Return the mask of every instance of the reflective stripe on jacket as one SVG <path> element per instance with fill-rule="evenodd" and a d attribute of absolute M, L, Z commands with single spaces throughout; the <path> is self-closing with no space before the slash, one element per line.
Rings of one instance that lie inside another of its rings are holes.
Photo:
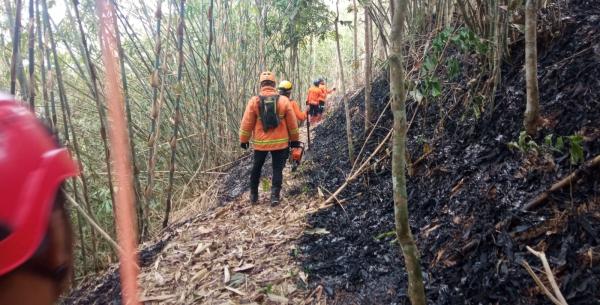
<path fill-rule="evenodd" d="M 308 104 L 313 105 L 318 105 L 320 100 L 321 100 L 322 95 L 322 91 L 319 87 L 313 86 L 311 87 L 310 87 L 308 92 L 307 99 Z"/>
<path fill-rule="evenodd" d="M 254 149 L 261 151 L 271 151 L 284 149 L 288 147 L 288 141 L 299 141 L 299 130 L 295 114 L 288 98 L 280 95 L 277 104 L 277 109 L 280 120 L 279 125 L 275 128 L 264 131 L 262 122 L 259 116 L 259 107 L 260 99 L 257 95 L 249 100 L 244 113 L 239 133 L 240 142 L 244 143 L 249 142 L 251 136 Z M 272 87 L 262 87 L 260 91 L 260 96 L 269 96 L 278 95 L 278 92 Z"/>
<path fill-rule="evenodd" d="M 302 122 L 302 121 L 306 120 L 307 116 L 307 114 L 301 110 L 299 106 L 296 101 L 292 100 L 290 100 L 290 104 L 298 121 Z"/>

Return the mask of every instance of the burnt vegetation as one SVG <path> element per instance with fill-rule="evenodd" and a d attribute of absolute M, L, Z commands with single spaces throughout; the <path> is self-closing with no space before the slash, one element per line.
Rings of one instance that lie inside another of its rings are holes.
<path fill-rule="evenodd" d="M 443 98 L 419 103 L 413 99 L 408 101 L 407 113 L 409 120 L 416 114 L 408 133 L 408 149 L 413 165 L 409 167 L 408 189 L 411 225 L 421 252 L 428 299 L 431 304 L 544 304 L 548 303 L 522 265 L 522 259 L 541 269 L 541 264 L 524 247 L 529 246 L 545 251 L 568 304 L 599 304 L 600 267 L 598 261 L 600 218 L 600 176 L 597 169 L 589 168 L 567 188 L 552 193 L 543 205 L 530 211 L 522 211 L 525 205 L 560 179 L 575 170 L 582 162 L 571 162 L 580 145 L 582 159 L 587 160 L 600 154 L 600 56 L 598 52 L 600 37 L 600 9 L 590 1 L 569 1 L 562 13 L 560 31 L 548 33 L 542 28 L 538 45 L 540 100 L 543 125 L 536 138 L 524 140 L 520 132 L 525 103 L 523 43 L 520 39 L 510 46 L 511 56 L 502 64 L 502 78 L 492 106 L 478 118 L 473 111 L 473 101 L 464 99 L 467 81 L 444 87 Z M 335 304 L 407 304 L 406 275 L 394 233 L 391 170 L 389 148 L 372 160 L 368 172 L 347 188 L 337 197 L 343 203 L 309 216 L 310 226 L 331 231 L 326 235 L 305 235 L 301 242 L 301 261 L 315 286 L 322 285 Z M 313 188 L 337 189 L 352 167 L 344 155 L 344 117 L 342 109 L 337 109 L 316 131 L 312 164 L 306 171 Z M 389 86 L 387 78 L 381 75 L 373 84 L 372 98 L 376 115 L 384 111 L 382 118 L 367 146 L 367 156 L 382 141 L 391 125 L 392 116 L 388 108 Z M 363 94 L 361 90 L 349 99 L 352 112 L 363 113 Z M 354 115 L 352 123 L 356 143 L 363 143 L 362 118 Z M 522 142 L 537 143 L 535 148 L 516 149 L 510 144 L 520 138 Z M 558 149 L 555 144 L 558 136 L 582 139 L 566 143 Z M 461 62 L 462 73 L 468 73 L 469 62 Z"/>

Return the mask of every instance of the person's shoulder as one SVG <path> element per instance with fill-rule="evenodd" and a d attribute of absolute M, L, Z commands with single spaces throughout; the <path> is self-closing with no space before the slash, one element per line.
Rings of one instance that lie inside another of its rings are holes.
<path fill-rule="evenodd" d="M 247 105 L 253 107 L 257 107 L 259 102 L 260 98 L 259 96 L 253 96 L 248 100 Z"/>
<path fill-rule="evenodd" d="M 289 104 L 291 101 L 292 100 L 287 97 L 283 95 L 280 95 L 279 98 L 279 102 L 283 102 Z"/>

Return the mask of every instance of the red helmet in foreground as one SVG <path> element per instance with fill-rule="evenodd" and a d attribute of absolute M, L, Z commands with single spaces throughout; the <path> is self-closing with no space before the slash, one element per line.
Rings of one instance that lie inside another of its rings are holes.
<path fill-rule="evenodd" d="M 0 94 L 0 226 L 4 234 L 0 238 L 0 276 L 4 275 L 22 264 L 32 256 L 40 244 L 46 234 L 50 216 L 58 189 L 63 181 L 78 174 L 78 167 L 65 148 L 58 148 L 53 139 L 46 129 L 29 110 L 13 100 L 12 96 L 8 96 Z"/>

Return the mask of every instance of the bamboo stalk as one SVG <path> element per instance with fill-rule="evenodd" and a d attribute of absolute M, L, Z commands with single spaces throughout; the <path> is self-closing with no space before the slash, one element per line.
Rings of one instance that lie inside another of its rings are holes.
<path fill-rule="evenodd" d="M 162 95 L 164 83 L 164 75 L 160 78 L 161 53 L 162 49 L 161 32 L 162 10 L 162 0 L 158 0 L 157 9 L 155 15 L 156 20 L 155 55 L 154 69 L 151 77 L 152 97 L 151 122 L 148 140 L 148 145 L 149 147 L 147 167 L 148 171 L 146 188 L 144 192 L 148 206 L 148 208 L 153 199 L 154 176 L 153 172 L 155 168 L 156 158 L 155 154 L 156 144 L 158 137 L 161 107 L 163 97 Z M 159 85 L 161 92 L 159 97 Z M 164 69 L 162 69 L 164 74 Z"/>
<path fill-rule="evenodd" d="M 69 133 L 69 126 L 73 127 L 71 116 L 71 112 L 63 82 L 61 67 L 58 62 L 58 55 L 56 49 L 56 45 L 50 23 L 46 0 L 42 0 L 43 16 L 46 32 L 48 36 L 50 44 L 50 49 L 52 52 L 54 65 L 59 92 L 59 97 L 62 110 L 62 117 L 64 132 L 64 136 L 68 144 L 72 147 L 75 152 L 76 157 L 79 163 L 82 164 L 81 151 L 76 134 L 72 127 Z M 90 212 L 92 211 L 89 198 L 88 183 L 83 169 L 80 175 L 83 187 L 84 198 L 86 206 Z M 97 253 L 94 248 L 94 259 L 96 270 L 98 270 L 98 262 Z"/>
<path fill-rule="evenodd" d="M 108 242 L 108 244 L 112 246 L 116 252 L 120 252 L 122 250 L 119 246 L 110 236 L 106 231 L 102 229 L 100 225 L 91 217 L 89 215 L 81 206 L 81 205 L 76 202 L 70 195 L 64 192 L 65 197 L 73 207 L 75 207 L 80 215 L 82 215 L 91 226 L 95 230 Z"/>
<path fill-rule="evenodd" d="M 335 22 L 336 44 L 337 54 L 339 66 L 339 77 L 343 104 L 344 104 L 345 115 L 346 125 L 346 131 L 348 150 L 348 157 L 350 162 L 353 162 L 354 158 L 354 147 L 352 137 L 351 120 L 349 107 L 346 95 L 346 90 L 345 85 L 343 65 L 342 57 L 340 47 L 338 22 L 339 24 L 339 0 L 336 0 L 336 17 Z"/>
<path fill-rule="evenodd" d="M 180 0 L 179 13 L 179 24 L 177 28 L 177 46 L 178 58 L 177 81 L 175 108 L 173 119 L 173 134 L 171 138 L 171 147 L 172 149 L 170 161 L 170 167 L 169 180 L 167 190 L 166 206 L 164 219 L 162 224 L 164 229 L 168 224 L 170 211 L 171 210 L 174 174 L 176 163 L 176 158 L 177 140 L 181 118 L 180 111 L 181 97 L 183 88 L 182 85 L 182 71 L 184 58 L 183 55 L 183 40 L 185 28 L 185 0 Z"/>
<path fill-rule="evenodd" d="M 103 144 L 105 162 L 108 174 L 107 176 L 108 184 L 113 211 L 115 210 L 114 188 L 113 184 L 110 157 L 110 151 L 106 134 L 105 110 L 101 104 L 96 69 L 92 62 L 85 33 L 81 21 L 79 9 L 79 0 L 73 0 L 76 21 L 79 29 L 83 52 L 91 82 L 93 99 L 94 99 L 98 115 L 100 127 L 100 134 Z"/>
<path fill-rule="evenodd" d="M 16 90 L 17 65 L 17 63 L 19 60 L 19 53 L 21 30 L 21 16 L 22 0 L 16 0 L 16 9 L 12 45 L 13 43 L 12 53 L 12 57 L 10 71 L 10 94 L 15 96 Z M 9 10 L 8 15 L 12 14 Z"/>
<path fill-rule="evenodd" d="M 36 37 L 34 32 L 35 26 L 35 20 L 34 15 L 35 9 L 34 4 L 34 0 L 30 0 L 28 9 L 29 13 L 28 32 L 28 53 L 29 69 L 28 94 L 29 106 L 31 110 L 35 113 L 35 96 L 36 90 L 34 73 L 35 71 L 35 55 L 34 49 L 35 41 Z"/>

